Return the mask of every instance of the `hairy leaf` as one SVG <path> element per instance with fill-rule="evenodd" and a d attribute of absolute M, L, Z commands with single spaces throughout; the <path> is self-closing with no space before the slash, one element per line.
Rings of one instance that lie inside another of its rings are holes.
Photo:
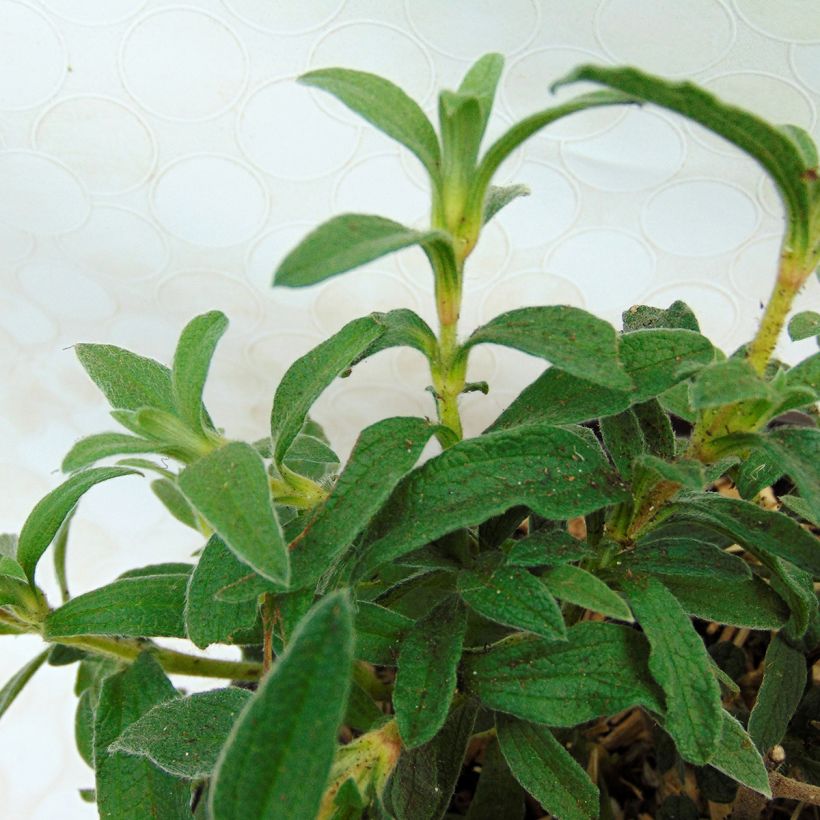
<path fill-rule="evenodd" d="M 538 530 L 525 538 L 513 544 L 507 556 L 507 564 L 511 566 L 533 567 L 558 564 L 563 564 L 581 560 L 593 554 L 592 548 L 584 541 L 580 541 L 564 530 Z"/>
<path fill-rule="evenodd" d="M 12 678 L 8 680 L 0 691 L 0 718 L 6 712 L 28 682 L 35 674 L 47 659 L 50 651 L 46 650 L 38 655 L 22 667 Z"/>
<path fill-rule="evenodd" d="M 399 613 L 373 603 L 362 601 L 358 605 L 355 621 L 355 657 L 376 665 L 395 666 L 401 643 L 413 623 L 411 619 Z"/>
<path fill-rule="evenodd" d="M 554 567 L 541 576 L 541 581 L 557 598 L 607 616 L 629 622 L 634 620 L 628 605 L 619 595 L 595 575 L 577 566 L 568 564 Z"/>
<path fill-rule="evenodd" d="M 64 472 L 75 472 L 109 456 L 138 453 L 162 452 L 162 445 L 152 440 L 115 432 L 92 435 L 78 440 L 64 458 L 61 467 Z"/>
<path fill-rule="evenodd" d="M 531 194 L 530 188 L 522 184 L 513 184 L 505 186 L 490 186 L 487 192 L 482 219 L 482 223 L 486 224 L 492 220 L 501 210 L 518 198 L 528 196 Z"/>
<path fill-rule="evenodd" d="M 721 731 L 717 748 L 710 762 L 711 766 L 746 786 L 766 796 L 771 797 L 768 775 L 763 761 L 752 740 L 736 719 L 724 711 L 722 715 Z"/>
<path fill-rule="evenodd" d="M 160 478 L 151 482 L 151 489 L 172 516 L 182 523 L 194 529 L 198 529 L 196 514 L 185 497 L 180 490 L 176 482 L 167 478 Z"/>
<path fill-rule="evenodd" d="M 696 376 L 689 387 L 689 399 L 691 406 L 695 409 L 718 407 L 740 401 L 761 399 L 765 400 L 769 398 L 770 392 L 766 382 L 759 377 L 746 359 L 728 359 L 703 368 Z"/>
<path fill-rule="evenodd" d="M 820 313 L 813 311 L 802 311 L 791 318 L 788 325 L 788 330 L 789 336 L 793 341 L 797 341 L 813 337 L 820 335 Z"/>

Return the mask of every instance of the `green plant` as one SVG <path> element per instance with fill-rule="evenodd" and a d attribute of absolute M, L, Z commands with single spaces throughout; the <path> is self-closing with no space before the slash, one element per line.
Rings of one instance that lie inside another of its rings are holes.
<path fill-rule="evenodd" d="M 0 691 L 0 714 L 42 663 L 77 664 L 77 744 L 94 771 L 100 816 L 115 818 L 439 818 L 447 811 L 466 756 L 484 761 L 467 817 L 524 817 L 525 792 L 558 818 L 609 817 L 607 768 L 621 765 L 601 737 L 611 715 L 629 713 L 621 727 L 655 733 L 659 772 L 696 766 L 703 799 L 726 802 L 770 795 L 771 748 L 786 748 L 786 764 L 771 775 L 776 794 L 816 801 L 820 756 L 808 722 L 818 718 L 817 692 L 805 693 L 807 656 L 815 657 L 820 631 L 813 577 L 820 575 L 820 551 L 811 530 L 820 517 L 816 415 L 820 353 L 791 368 L 770 358 L 795 296 L 820 259 L 820 198 L 814 145 L 798 128 L 775 128 L 689 84 L 672 84 L 632 69 L 581 67 L 562 83 L 586 79 L 609 87 L 522 120 L 481 153 L 502 58 L 488 54 L 471 68 L 458 91 L 440 94 L 438 135 L 418 105 L 384 78 L 339 68 L 311 72 L 301 80 L 334 96 L 413 152 L 430 176 L 431 227 L 419 232 L 374 215 L 344 214 L 319 227 L 285 258 L 275 275 L 276 286 L 305 287 L 412 244 L 425 250 L 434 278 L 439 334 L 406 309 L 358 318 L 292 365 L 274 394 L 270 437 L 252 444 L 226 440 L 201 402 L 209 364 L 228 321 L 219 311 L 197 316 L 182 332 L 171 368 L 107 344 L 77 345 L 79 361 L 113 406 L 112 416 L 129 432 L 93 435 L 76 443 L 63 461 L 68 479 L 37 504 L 18 535 L 0 541 L 0 632 L 39 633 L 50 646 Z M 788 225 L 774 290 L 755 339 L 727 358 L 700 334 L 696 318 L 685 304 L 627 309 L 622 333 L 583 310 L 562 306 L 526 307 L 500 315 L 462 341 L 457 328 L 466 265 L 484 224 L 525 188 L 490 184 L 500 164 L 522 141 L 557 119 L 591 107 L 641 103 L 662 105 L 714 130 L 756 159 L 778 184 Z M 70 598 L 65 567 L 71 518 L 82 495 L 101 480 L 152 472 L 151 487 L 177 520 L 201 533 L 205 543 L 195 562 L 137 568 L 101 588 Z M 363 430 L 344 469 L 308 411 L 328 384 L 367 357 L 399 344 L 417 349 L 428 359 L 438 419 L 388 418 Z M 488 385 L 465 383 L 472 347 L 485 343 L 511 346 L 551 363 L 481 436 L 463 441 L 458 396 Z M 717 643 L 689 617 L 770 633 L 763 679 L 748 723 L 726 643 Z M 160 647 L 155 637 L 240 646 L 242 660 L 220 661 Z M 63 603 L 52 608 L 35 582 L 37 564 L 52 543 Z M 169 681 L 170 672 L 231 680 L 232 686 L 185 697 Z M 817 335 L 818 314 L 799 314 L 789 325 L 794 337 Z M 782 511 L 763 505 L 764 489 L 780 482 Z M 432 436 L 441 443 L 442 453 L 416 466 Z M 798 425 L 782 424 L 783 413 L 801 408 Z M 729 496 L 714 489 L 729 478 L 739 492 Z M 145 454 L 167 456 L 179 469 L 163 467 Z M 92 466 L 111 456 L 122 457 L 115 466 Z M 681 810 L 682 794 L 661 811 Z"/>

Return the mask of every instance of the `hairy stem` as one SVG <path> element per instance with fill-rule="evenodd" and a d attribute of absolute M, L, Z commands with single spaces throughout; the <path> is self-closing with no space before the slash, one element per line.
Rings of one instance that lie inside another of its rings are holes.
<path fill-rule="evenodd" d="M 277 611 L 274 596 L 270 593 L 265 593 L 262 601 L 261 612 L 263 631 L 263 674 L 267 674 L 272 664 L 273 656 L 273 632 L 277 619 Z"/>

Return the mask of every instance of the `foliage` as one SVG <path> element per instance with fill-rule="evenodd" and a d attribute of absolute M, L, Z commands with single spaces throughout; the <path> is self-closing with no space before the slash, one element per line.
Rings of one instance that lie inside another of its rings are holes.
<path fill-rule="evenodd" d="M 503 60 L 491 53 L 472 66 L 458 90 L 440 94 L 438 132 L 417 103 L 386 79 L 342 68 L 310 72 L 302 82 L 331 94 L 413 153 L 428 174 L 432 224 L 419 231 L 372 214 L 343 214 L 316 228 L 279 264 L 275 286 L 306 287 L 408 246 L 420 246 L 431 264 L 439 323 L 438 334 L 410 310 L 375 313 L 351 322 L 291 366 L 273 396 L 270 437 L 251 443 L 229 440 L 207 412 L 202 396 L 211 360 L 229 321 L 218 310 L 196 317 L 183 329 L 171 367 L 110 345 L 78 344 L 78 358 L 125 431 L 96 434 L 74 444 L 64 461 L 65 481 L 37 504 L 16 537 L 0 538 L 0 634 L 40 633 L 49 646 L 0 690 L 0 715 L 43 663 L 77 664 L 77 743 L 95 775 L 100 816 L 119 818 L 441 818 L 447 813 L 467 756 L 484 763 L 467 817 L 520 817 L 536 803 L 560 819 L 609 816 L 602 730 L 621 720 L 655 737 L 658 770 L 695 766 L 703 799 L 731 803 L 737 785 L 770 798 L 770 768 L 776 795 L 820 781 L 817 691 L 805 692 L 807 659 L 816 656 L 820 632 L 814 580 L 820 573 L 820 551 L 812 529 L 820 520 L 817 354 L 791 369 L 770 357 L 795 296 L 820 259 L 820 197 L 814 145 L 794 126 L 777 128 L 694 87 L 625 69 L 583 66 L 567 77 L 608 86 L 526 118 L 481 151 Z M 502 160 L 540 129 L 579 110 L 643 102 L 661 105 L 720 134 L 762 165 L 782 194 L 787 223 L 773 294 L 755 338 L 728 357 L 711 345 L 687 305 L 629 307 L 620 331 L 585 311 L 565 306 L 527 307 L 501 314 L 460 341 L 457 326 L 465 273 L 484 224 L 526 189 L 491 185 Z M 144 566 L 73 598 L 65 584 L 70 522 L 83 495 L 103 480 L 154 473 L 151 488 L 173 517 L 203 537 L 195 562 Z M 363 430 L 344 468 L 309 411 L 326 387 L 365 358 L 395 345 L 412 347 L 428 359 L 437 420 L 391 417 Z M 489 386 L 466 383 L 468 356 L 480 344 L 504 345 L 550 363 L 483 435 L 463 439 L 459 395 Z M 731 673 L 734 645 L 715 641 L 707 621 L 752 631 L 768 650 L 751 716 Z M 163 648 L 156 637 L 239 647 L 243 658 L 227 662 Z M 53 608 L 35 582 L 38 563 L 53 543 L 63 602 Z M 199 675 L 232 682 L 224 688 L 184 697 L 169 674 Z M 795 340 L 818 335 L 818 315 L 809 311 L 792 317 L 788 330 Z M 697 812 L 688 795 L 665 800 L 658 817 Z M 442 451 L 419 463 L 432 437 Z"/>

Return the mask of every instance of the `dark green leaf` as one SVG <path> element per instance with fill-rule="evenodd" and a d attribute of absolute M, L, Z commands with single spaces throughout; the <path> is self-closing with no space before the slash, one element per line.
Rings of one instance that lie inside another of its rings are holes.
<path fill-rule="evenodd" d="M 177 693 L 157 662 L 147 653 L 142 653 L 132 665 L 125 670 L 107 677 L 103 682 L 96 711 L 94 734 L 94 758 L 96 770 L 96 795 L 100 817 L 121 820 L 145 820 L 150 817 L 165 820 L 182 820 L 190 817 L 189 803 L 190 789 L 189 785 L 170 776 L 144 758 L 109 752 L 109 748 L 125 729 L 156 705 L 175 697 Z"/>
<path fill-rule="evenodd" d="M 524 505 L 547 518 L 564 518 L 589 512 L 624 498 L 626 493 L 619 479 L 608 469 L 599 447 L 573 431 L 545 426 L 531 426 L 493 433 L 458 443 L 407 476 L 398 486 L 374 522 L 371 532 L 371 542 L 364 555 L 359 571 L 361 575 L 383 563 L 408 552 L 460 527 L 477 524 L 514 506 Z"/>
<path fill-rule="evenodd" d="M 763 761 L 752 740 L 736 719 L 724 711 L 722 715 L 721 731 L 718 746 L 711 760 L 710 765 L 742 784 L 766 796 L 771 797 L 768 775 Z"/>
<path fill-rule="evenodd" d="M 349 108 L 379 129 L 405 146 L 420 160 L 434 181 L 438 179 L 440 171 L 440 152 L 437 138 L 432 125 L 420 107 L 401 89 L 390 81 L 372 74 L 348 69 L 329 68 L 316 70 L 303 75 L 298 80 L 304 84 L 319 88 L 335 96 Z"/>
<path fill-rule="evenodd" d="M 566 628 L 558 605 L 547 587 L 526 569 L 520 567 L 503 565 L 499 567 L 488 566 L 461 572 L 458 577 L 458 591 L 464 601 L 476 612 L 493 621 L 532 633 L 551 640 L 566 640 Z"/>
<path fill-rule="evenodd" d="M 383 350 L 395 347 L 404 346 L 414 348 L 431 360 L 436 356 L 437 340 L 435 335 L 427 323 L 413 311 L 408 309 L 396 309 L 385 313 L 375 313 L 371 315 L 384 327 L 384 332 L 359 356 L 352 363 L 354 365 L 363 359 Z"/>
<path fill-rule="evenodd" d="M 194 564 L 183 562 L 164 562 L 166 563 L 153 564 L 128 570 L 120 574 L 116 580 L 156 575 L 177 575 L 182 574 L 190 576 L 194 569 Z"/>
<path fill-rule="evenodd" d="M 647 573 L 655 575 L 703 577 L 731 582 L 744 580 L 751 577 L 751 571 L 747 563 L 736 556 L 724 551 L 709 541 L 677 535 L 664 538 L 662 529 L 641 540 L 632 550 L 625 551 L 618 556 L 618 565 L 634 573 Z"/>
<path fill-rule="evenodd" d="M 385 716 L 368 692 L 354 680 L 352 684 L 344 717 L 344 724 L 360 732 L 368 732 L 378 723 L 382 722 Z"/>
<path fill-rule="evenodd" d="M 548 360 L 556 366 L 580 378 L 618 390 L 629 390 L 633 384 L 621 366 L 618 357 L 618 339 L 614 328 L 606 322 L 580 309 L 568 306 L 523 307 L 500 315 L 475 331 L 466 342 L 467 347 L 484 343 L 505 345 Z"/>
<path fill-rule="evenodd" d="M 302 536 L 298 537 L 291 555 L 293 583 L 302 587 L 313 583 L 323 574 L 365 528 L 384 503 L 399 481 L 416 463 L 424 447 L 435 430 L 435 426 L 422 419 L 410 417 L 397 417 L 380 421 L 361 432 L 346 466 L 329 497 L 309 522 Z"/>
<path fill-rule="evenodd" d="M 774 635 L 770 642 L 765 656 L 763 681 L 758 691 L 757 698 L 749 718 L 748 732 L 760 752 L 766 753 L 775 745 L 780 743 L 786 733 L 787 727 L 802 699 L 807 677 L 806 660 L 802 653 L 788 645 L 780 635 Z"/>
<path fill-rule="evenodd" d="M 550 569 L 541 577 L 541 581 L 557 598 L 607 616 L 629 622 L 634 620 L 627 604 L 619 595 L 596 576 L 577 566 L 567 564 Z"/>
<path fill-rule="evenodd" d="M 50 651 L 46 650 L 35 657 L 19 670 L 0 690 L 0 718 L 5 713 L 25 686 L 47 659 L 49 652 Z"/>
<path fill-rule="evenodd" d="M 151 489 L 172 516 L 182 523 L 194 529 L 198 529 L 196 514 L 180 490 L 175 481 L 167 478 L 160 478 L 151 482 Z"/>
<path fill-rule="evenodd" d="M 209 425 L 203 424 L 206 414 L 202 401 L 202 394 L 216 345 L 229 326 L 227 317 L 219 311 L 212 311 L 196 317 L 188 323 L 182 332 L 174 356 L 172 374 L 172 385 L 175 404 L 177 411 L 193 431 L 204 433 Z"/>
<path fill-rule="evenodd" d="M 62 472 L 75 472 L 109 456 L 136 453 L 162 452 L 162 445 L 150 440 L 120 433 L 113 432 L 92 435 L 78 440 L 65 457 L 61 466 Z"/>
<path fill-rule="evenodd" d="M 345 370 L 386 330 L 374 315 L 357 319 L 347 324 L 341 330 L 293 363 L 280 382 L 274 398 L 271 419 L 271 432 L 274 462 L 280 464 L 304 423 L 311 406 L 328 385 Z"/>
<path fill-rule="evenodd" d="M 289 562 L 287 549 L 271 498 L 268 476 L 264 462 L 251 445 L 239 442 L 232 442 L 214 451 L 185 469 L 179 476 L 179 487 L 188 500 L 239 559 L 258 573 L 276 584 L 287 586 L 289 579 Z"/>
<path fill-rule="evenodd" d="M 676 455 L 676 437 L 669 417 L 657 399 L 650 400 L 636 404 L 632 407 L 640 426 L 649 453 L 662 459 L 673 460 Z"/>
<path fill-rule="evenodd" d="M 467 814 L 467 820 L 498 820 L 503 817 L 507 820 L 523 820 L 525 811 L 524 792 L 512 774 L 500 750 L 497 739 L 491 739 L 485 748 L 481 769 L 481 775 Z"/>
<path fill-rule="evenodd" d="M 558 564 L 563 564 L 581 560 L 593 554 L 593 550 L 586 542 L 578 540 L 564 530 L 539 530 L 521 540 L 514 543 L 507 556 L 507 564 L 511 566 L 533 567 Z"/>
<path fill-rule="evenodd" d="M 793 495 L 780 496 L 780 500 L 784 507 L 815 526 L 820 527 L 820 516 L 815 515 L 809 505 L 803 498 Z"/>
<path fill-rule="evenodd" d="M 568 640 L 552 642 L 529 636 L 514 636 L 496 645 L 488 651 L 464 657 L 462 670 L 467 692 L 475 696 L 487 707 L 531 721 L 556 726 L 572 726 L 600 716 L 610 715 L 637 705 L 642 705 L 653 711 L 662 712 L 663 695 L 651 679 L 648 667 L 649 647 L 643 635 L 629 628 L 607 623 L 584 622 L 568 629 Z"/>
<path fill-rule="evenodd" d="M 122 579 L 74 598 L 50 614 L 44 622 L 44 637 L 50 640 L 83 635 L 112 635 L 130 637 L 186 637 L 183 613 L 188 574 L 163 574 Z"/>
<path fill-rule="evenodd" d="M 87 470 L 73 475 L 38 502 L 26 520 L 20 533 L 17 551 L 17 559 L 29 580 L 33 583 L 36 566 L 40 558 L 54 539 L 64 521 L 84 494 L 93 486 L 103 481 L 121 476 L 139 474 L 133 470 L 120 467 L 100 467 Z"/>
<path fill-rule="evenodd" d="M 691 406 L 696 409 L 719 407 L 741 401 L 761 399 L 766 400 L 771 396 L 766 382 L 761 379 L 746 359 L 728 359 L 710 365 L 699 371 L 690 386 L 689 397 Z"/>
<path fill-rule="evenodd" d="M 238 715 L 251 696 L 249 691 L 236 688 L 227 688 L 198 693 L 190 696 L 166 700 L 152 707 L 138 719 L 126 727 L 122 733 L 108 748 L 109 753 L 121 752 L 146 758 L 161 769 L 177 777 L 197 780 L 211 775 L 220 751 Z"/>
<path fill-rule="evenodd" d="M 788 333 L 793 342 L 820 335 L 820 314 L 814 311 L 803 311 L 793 316 L 789 322 L 788 327 Z"/>
<path fill-rule="evenodd" d="M 320 601 L 300 624 L 288 647 L 241 713 L 219 757 L 210 794 L 210 807 L 214 820 L 271 820 L 314 817 L 320 804 L 335 752 L 337 731 L 344 714 L 353 652 L 353 619 L 350 605 L 344 593 L 331 593 Z"/>
<path fill-rule="evenodd" d="M 645 305 L 635 305 L 622 313 L 623 328 L 625 332 L 650 328 L 680 328 L 700 332 L 700 328 L 696 316 L 690 307 L 684 302 L 677 300 L 666 309 L 658 308 Z"/>
<path fill-rule="evenodd" d="M 482 223 L 487 224 L 499 212 L 505 207 L 519 197 L 529 196 L 531 192 L 528 186 L 521 184 L 514 184 L 506 186 L 490 186 L 485 199 Z"/>
<path fill-rule="evenodd" d="M 600 429 L 605 446 L 613 462 L 621 475 L 628 479 L 632 473 L 632 462 L 646 451 L 646 444 L 637 415 L 631 408 L 620 413 L 600 419 Z"/>
<path fill-rule="evenodd" d="M 565 820 L 591 820 L 599 816 L 599 797 L 598 790 L 581 767 L 545 726 L 538 726 L 499 713 L 496 718 L 499 745 L 513 775 L 547 812 Z"/>
<path fill-rule="evenodd" d="M 355 657 L 376 665 L 395 666 L 401 643 L 413 623 L 411 619 L 399 613 L 373 603 L 362 601 L 358 605 L 355 621 L 356 632 Z"/>
<path fill-rule="evenodd" d="M 398 660 L 398 669 L 393 697 L 393 703 L 402 741 L 407 748 L 416 748 L 432 739 L 445 722 L 456 686 L 456 671 L 461 655 L 466 627 L 466 611 L 458 599 L 446 599 L 426 616 L 409 628 L 400 649 Z"/>
<path fill-rule="evenodd" d="M 345 214 L 333 218 L 312 231 L 285 257 L 274 274 L 274 285 L 293 287 L 309 286 L 410 246 L 419 245 L 424 248 L 430 245 L 449 247 L 449 240 L 445 234 L 439 231 L 416 231 L 391 220 L 378 216 L 365 214 Z"/>
<path fill-rule="evenodd" d="M 115 346 L 96 344 L 77 344 L 75 348 L 76 355 L 90 377 L 101 390 L 114 409 L 135 411 L 145 407 L 153 407 L 171 413 L 175 412 L 170 370 L 160 363 Z"/>
<path fill-rule="evenodd" d="M 633 611 L 649 640 L 650 648 L 649 668 L 654 678 L 664 689 L 667 707 L 664 726 L 674 740 L 681 757 L 700 766 L 708 763 L 715 751 L 719 740 L 722 714 L 720 687 L 711 672 L 709 657 L 702 640 L 694 629 L 688 616 L 671 592 L 658 581 L 651 578 L 635 578 L 624 586 Z"/>
<path fill-rule="evenodd" d="M 232 553 L 218 536 L 212 536 L 206 545 L 188 584 L 185 609 L 185 619 L 187 635 L 194 644 L 203 649 L 212 643 L 230 643 L 235 632 L 253 627 L 257 616 L 256 600 L 234 603 L 225 602 L 216 598 L 216 593 L 235 579 L 235 560 Z"/>

